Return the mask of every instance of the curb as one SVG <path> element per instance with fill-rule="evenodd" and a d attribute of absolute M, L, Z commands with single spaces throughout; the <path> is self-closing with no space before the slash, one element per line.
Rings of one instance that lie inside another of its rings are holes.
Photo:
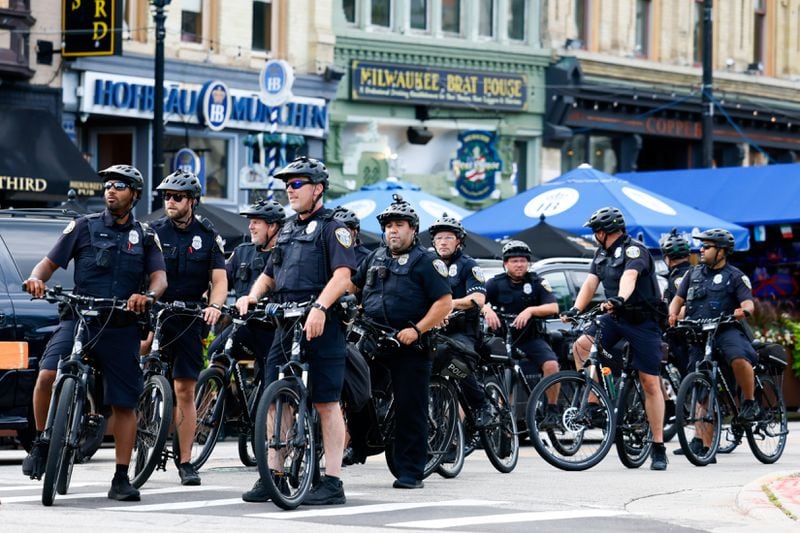
<path fill-rule="evenodd" d="M 756 479 L 745 485 L 738 493 L 736 499 L 736 505 L 739 511 L 754 519 L 800 527 L 800 472 L 794 471 L 785 471 L 766 475 Z M 769 491 L 776 501 L 770 501 Z"/>

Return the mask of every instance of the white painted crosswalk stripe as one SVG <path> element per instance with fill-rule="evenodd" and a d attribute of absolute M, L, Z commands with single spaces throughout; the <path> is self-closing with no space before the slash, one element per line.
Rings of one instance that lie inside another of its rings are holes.
<path fill-rule="evenodd" d="M 36 482 L 25 485 L 5 486 L 0 486 L 0 491 L 16 491 L 33 490 L 40 491 L 42 490 L 42 486 L 40 482 Z M 80 488 L 92 486 L 99 486 L 106 485 L 106 483 L 96 482 L 78 482 L 74 483 L 70 483 L 70 489 L 76 488 Z"/>
<path fill-rule="evenodd" d="M 352 516 L 361 514 L 380 513 L 434 507 L 467 507 L 500 505 L 508 502 L 470 499 L 459 500 L 407 503 L 391 503 L 349 506 L 302 511 L 286 512 L 275 512 L 252 514 L 247 514 L 244 516 L 253 517 L 288 520 L 297 520 L 320 517 Z"/>
<path fill-rule="evenodd" d="M 166 494 L 179 492 L 188 494 L 202 491 L 227 490 L 231 487 L 215 486 L 201 486 L 188 488 L 184 486 L 169 487 L 156 489 L 141 490 L 142 497 L 146 497 L 150 495 Z M 102 492 L 83 493 L 60 495 L 56 495 L 56 502 L 66 500 L 72 500 L 107 497 L 107 490 Z M 34 495 L 3 497 L 2 503 L 22 503 L 39 501 L 41 498 L 41 494 Z"/>
<path fill-rule="evenodd" d="M 596 510 L 553 511 L 513 513 L 471 516 L 451 518 L 411 521 L 385 524 L 386 527 L 397 527 L 419 529 L 440 529 L 469 526 L 493 524 L 502 524 L 561 520 L 587 518 L 600 518 L 628 514 L 624 511 L 604 510 Z"/>
<path fill-rule="evenodd" d="M 144 512 L 173 511 L 200 508 L 215 507 L 242 504 L 246 503 L 240 497 L 235 498 L 212 500 L 205 500 L 182 502 L 174 502 L 159 504 L 149 504 L 130 506 L 101 507 L 99 510 L 103 510 L 133 512 Z"/>

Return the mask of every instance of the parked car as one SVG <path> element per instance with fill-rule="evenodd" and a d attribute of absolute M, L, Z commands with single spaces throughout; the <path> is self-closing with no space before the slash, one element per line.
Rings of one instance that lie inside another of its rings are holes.
<path fill-rule="evenodd" d="M 0 379 L 0 437 L 16 437 L 25 449 L 29 449 L 35 433 L 32 410 L 32 395 L 38 369 L 38 361 L 58 322 L 58 315 L 56 307 L 42 300 L 33 300 L 22 289 L 22 282 L 30 273 L 32 268 L 50 249 L 66 226 L 75 216 L 67 214 L 60 210 L 0 210 L 0 355 Z M 66 288 L 73 287 L 72 272 L 59 269 L 47 285 L 60 284 Z M 13 355 L 27 353 L 27 361 Z"/>

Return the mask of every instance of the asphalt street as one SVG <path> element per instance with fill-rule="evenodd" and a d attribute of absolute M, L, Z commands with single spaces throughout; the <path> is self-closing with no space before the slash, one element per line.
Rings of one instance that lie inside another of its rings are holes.
<path fill-rule="evenodd" d="M 762 465 L 751 454 L 745 442 L 730 455 L 719 456 L 718 464 L 699 469 L 671 452 L 678 444 L 670 442 L 670 464 L 667 472 L 654 472 L 645 467 L 630 471 L 620 464 L 613 449 L 601 464 L 586 472 L 563 472 L 542 461 L 531 446 L 523 447 L 518 468 L 508 476 L 496 472 L 480 450 L 468 457 L 462 474 L 451 481 L 434 474 L 420 491 L 391 489 L 392 480 L 382 456 L 371 457 L 366 464 L 347 467 L 343 475 L 348 501 L 344 506 L 302 508 L 286 512 L 271 504 L 245 504 L 239 496 L 255 482 L 256 469 L 240 466 L 234 440 L 221 441 L 201 473 L 204 483 L 198 487 L 181 487 L 173 464 L 164 472 L 157 472 L 143 488 L 141 503 L 124 503 L 108 500 L 106 495 L 113 470 L 113 449 L 105 446 L 88 464 L 76 465 L 68 495 L 58 496 L 52 508 L 41 506 L 41 482 L 29 480 L 20 474 L 22 451 L 0 451 L 0 520 L 3 532 L 30 531 L 170 531 L 193 532 L 217 527 L 232 532 L 286 528 L 317 532 L 370 531 L 526 532 L 531 531 L 693 531 L 800 531 L 797 513 L 792 515 L 792 498 L 800 499 L 793 473 L 800 471 L 800 422 L 791 422 L 788 446 L 780 462 L 774 465 Z"/>

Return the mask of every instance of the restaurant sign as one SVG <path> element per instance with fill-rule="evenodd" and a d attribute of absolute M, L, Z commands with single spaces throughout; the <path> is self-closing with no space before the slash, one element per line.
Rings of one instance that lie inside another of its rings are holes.
<path fill-rule="evenodd" d="M 528 87 L 525 75 L 450 69 L 432 67 L 368 62 L 355 60 L 351 63 L 351 99 L 355 101 L 403 102 L 414 105 L 429 104 L 451 107 L 463 107 L 525 111 L 527 104 L 527 95 Z"/>

